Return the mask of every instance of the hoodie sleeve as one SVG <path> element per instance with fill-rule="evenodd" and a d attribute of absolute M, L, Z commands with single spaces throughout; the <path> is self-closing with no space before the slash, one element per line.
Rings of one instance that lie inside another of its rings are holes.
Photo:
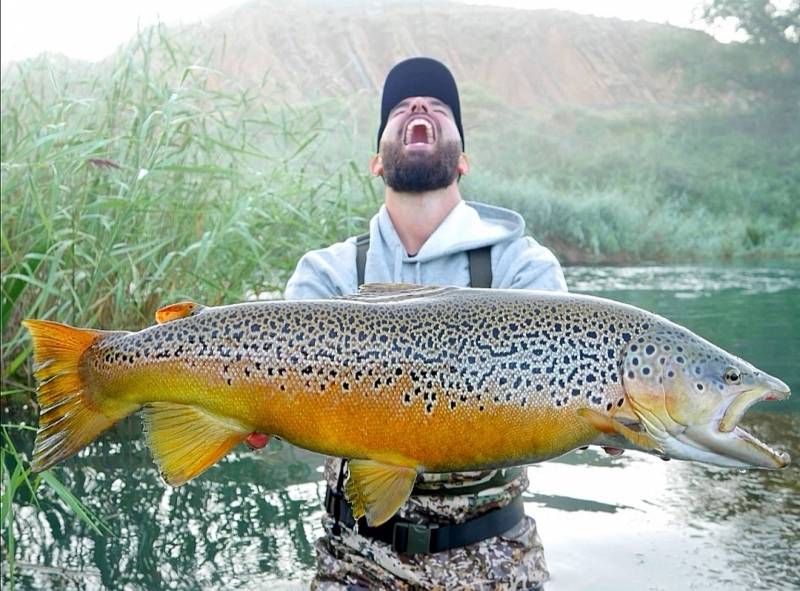
<path fill-rule="evenodd" d="M 321 299 L 353 293 L 357 288 L 357 281 L 355 264 L 356 252 L 355 240 L 351 239 L 344 242 L 337 243 L 325 249 L 310 251 L 301 258 L 286 286 L 284 296 L 288 300 Z"/>
<path fill-rule="evenodd" d="M 533 239 L 529 237 L 522 237 L 515 240 L 504 249 L 494 248 L 498 252 L 493 263 L 493 288 L 538 289 L 560 291 L 567 291 L 566 281 L 559 262 L 549 249 L 539 244 Z"/>

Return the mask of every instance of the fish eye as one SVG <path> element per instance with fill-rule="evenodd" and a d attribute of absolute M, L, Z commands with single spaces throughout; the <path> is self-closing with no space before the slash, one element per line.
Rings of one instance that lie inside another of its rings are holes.
<path fill-rule="evenodd" d="M 724 378 L 726 383 L 734 385 L 739 384 L 741 379 L 741 375 L 738 369 L 734 368 L 729 368 L 725 371 Z"/>

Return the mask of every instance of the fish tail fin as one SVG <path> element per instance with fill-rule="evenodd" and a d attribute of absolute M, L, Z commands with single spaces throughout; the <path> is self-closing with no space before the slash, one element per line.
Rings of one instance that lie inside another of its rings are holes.
<path fill-rule="evenodd" d="M 88 329 L 81 329 L 45 320 L 24 320 L 23 324 L 32 336 L 34 348 L 34 373 L 39 383 L 37 398 L 39 406 L 39 426 L 33 452 L 32 468 L 34 472 L 40 472 L 73 455 L 91 442 L 120 419 L 136 410 L 137 406 L 104 398 L 98 388 L 86 380 L 81 368 L 81 360 L 92 344 L 109 333 Z"/>

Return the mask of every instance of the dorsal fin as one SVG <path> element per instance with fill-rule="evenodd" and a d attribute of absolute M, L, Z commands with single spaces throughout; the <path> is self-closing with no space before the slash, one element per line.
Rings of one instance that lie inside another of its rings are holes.
<path fill-rule="evenodd" d="M 156 311 L 155 316 L 156 322 L 160 324 L 195 315 L 203 311 L 206 307 L 191 301 L 186 301 L 165 306 Z"/>
<path fill-rule="evenodd" d="M 398 283 L 376 282 L 374 283 L 367 283 L 360 286 L 358 294 L 388 294 L 393 293 L 416 292 L 421 290 L 442 289 L 438 286 L 427 286 L 411 283 Z"/>
<path fill-rule="evenodd" d="M 401 301 L 426 297 L 435 297 L 461 288 L 448 286 L 425 286 L 414 284 L 390 283 L 369 283 L 361 286 L 358 293 L 344 296 L 340 296 L 336 299 L 355 300 L 355 301 L 374 302 Z"/>

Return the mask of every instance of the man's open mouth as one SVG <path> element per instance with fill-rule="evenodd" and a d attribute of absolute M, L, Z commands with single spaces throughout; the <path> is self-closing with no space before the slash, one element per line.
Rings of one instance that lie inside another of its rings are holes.
<path fill-rule="evenodd" d="M 426 119 L 417 117 L 409 121 L 405 128 L 404 141 L 404 145 L 423 144 L 432 144 L 435 140 L 435 134 L 434 127 L 431 122 Z"/>

